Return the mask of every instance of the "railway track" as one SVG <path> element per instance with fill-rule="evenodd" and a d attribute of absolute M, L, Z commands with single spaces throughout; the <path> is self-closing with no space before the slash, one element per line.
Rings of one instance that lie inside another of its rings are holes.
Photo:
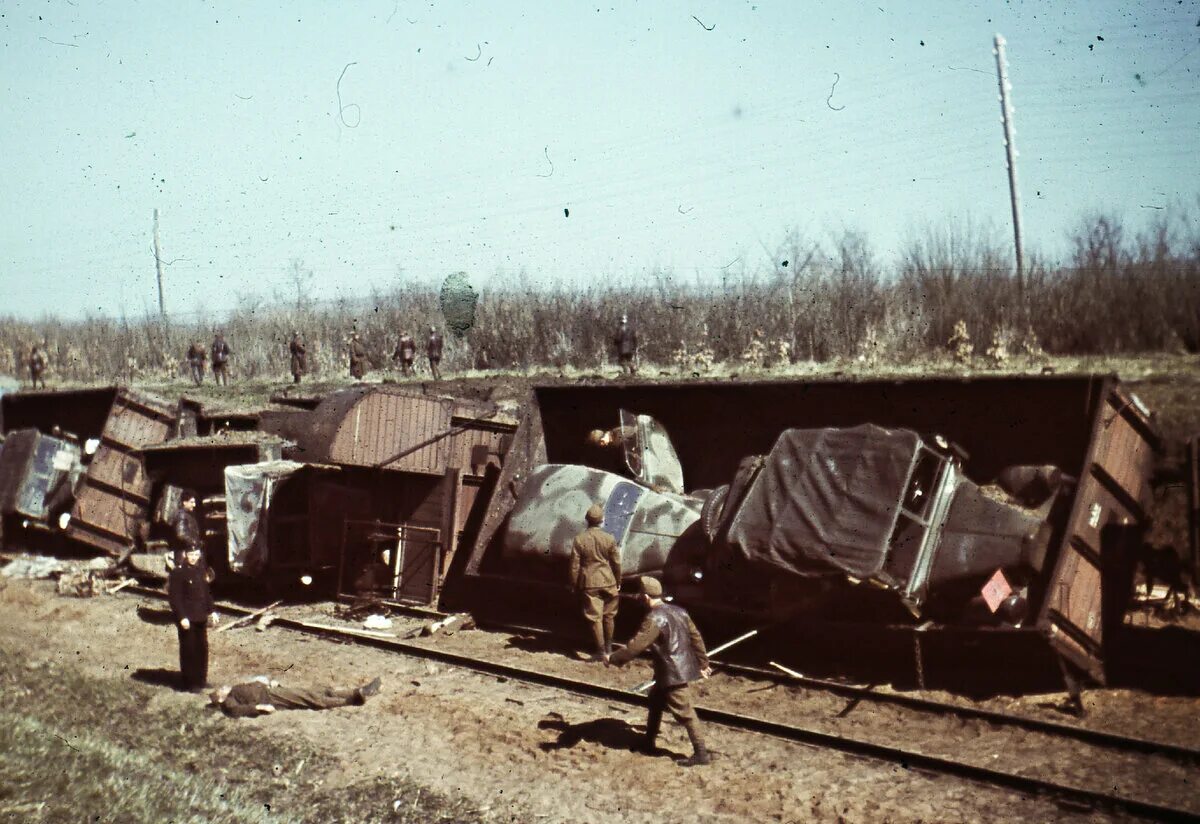
<path fill-rule="evenodd" d="M 1190 822 L 1200 820 L 1197 812 L 1120 795 L 1055 782 L 842 735 L 828 733 L 711 707 L 697 706 L 697 714 L 708 723 L 896 764 L 903 768 L 966 779 L 1025 794 L 1052 798 L 1073 807 L 1123 813 L 1153 821 Z M 496 662 L 349 629 L 344 630 L 283 617 L 275 617 L 272 626 L 326 638 L 401 653 L 506 679 L 539 685 L 620 704 L 646 706 L 646 697 L 636 692 Z M 1044 722 L 902 696 L 905 705 L 928 711 L 968 711 L 975 717 L 995 723 L 1024 726 L 1032 721 L 1041 733 L 1079 738 L 1081 733 L 1091 738 L 1088 743 L 1141 753 L 1165 754 L 1189 761 L 1200 760 L 1200 751 L 1049 722 Z M 127 594 L 164 601 L 165 592 L 133 585 L 123 590 Z M 239 617 L 251 616 L 252 610 L 222 602 L 216 606 L 223 613 Z M 821 688 L 836 687 L 857 697 L 862 688 L 805 678 Z M 757 677 L 768 673 L 751 668 L 743 668 Z"/>
<path fill-rule="evenodd" d="M 1200 764 L 1200 750 L 1170 743 L 1112 733 L 1076 725 L 1016 715 L 892 692 L 878 692 L 869 686 L 863 686 L 723 661 L 712 661 L 713 666 L 727 672 L 751 678 L 823 691 L 855 701 L 892 705 L 923 712 L 985 722 L 995 726 L 1013 728 L 1075 740 L 1088 744 L 1128 753 L 1163 756 L 1186 764 Z M 482 628 L 545 636 L 553 634 L 543 629 L 491 621 L 480 622 Z M 417 617 L 446 618 L 450 614 L 434 610 L 388 604 L 391 609 Z"/>

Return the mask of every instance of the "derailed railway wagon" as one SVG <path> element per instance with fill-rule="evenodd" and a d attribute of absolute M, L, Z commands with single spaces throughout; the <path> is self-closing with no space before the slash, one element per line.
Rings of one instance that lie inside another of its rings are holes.
<path fill-rule="evenodd" d="M 1051 663 L 1055 655 L 1099 682 L 1105 681 L 1106 636 L 1122 621 L 1137 553 L 1148 518 L 1149 482 L 1159 444 L 1146 409 L 1111 376 L 843 382 L 538 387 L 509 455 L 465 572 L 460 596 L 478 610 L 503 600 L 528 602 L 533 592 L 548 613 L 574 614 L 566 584 L 563 544 L 582 526 L 581 489 L 598 498 L 627 546 L 659 547 L 658 569 L 640 570 L 663 577 L 679 599 L 717 629 L 785 621 L 798 644 L 856 636 L 833 631 L 830 625 L 865 624 L 911 638 L 920 662 L 922 644 L 956 655 L 973 646 L 995 665 L 1015 654 Z M 589 430 L 636 426 L 638 420 L 656 422 L 669 436 L 690 492 L 683 496 L 644 470 L 649 460 L 616 465 L 589 442 Z M 988 499 L 983 487 L 1012 467 L 1048 468 L 1057 486 L 1030 508 Z M 870 562 L 860 569 L 815 548 L 833 528 L 872 537 Z M 874 458 L 900 468 L 871 475 L 874 490 L 894 488 L 890 509 L 884 493 L 864 502 L 848 478 Z M 970 584 L 996 610 L 961 610 L 971 598 L 948 599 L 950 585 Z M 521 522 L 535 501 L 561 504 L 547 529 Z M 819 587 L 797 565 L 779 562 L 789 543 L 812 561 Z M 653 500 L 676 518 L 639 520 L 639 510 Z M 999 608 L 1016 589 L 1024 602 L 1008 615 Z M 821 481 L 788 503 L 785 497 L 815 477 Z M 747 524 L 767 524 L 766 537 L 756 543 Z M 770 474 L 789 481 L 763 492 Z M 926 547 L 930 568 L 920 573 L 921 548 Z M 741 553 L 728 550 L 742 527 Z M 792 528 L 779 513 L 792 506 Z M 941 500 L 941 514 L 923 503 Z M 685 556 L 687 563 L 669 563 L 672 554 Z M 822 433 L 842 439 L 836 449 Z M 873 510 L 887 522 L 871 523 Z M 638 549 L 637 561 L 654 557 Z M 935 487 L 953 483 L 945 495 Z"/>
<path fill-rule="evenodd" d="M 228 533 L 228 565 L 232 572 L 286 586 L 299 580 L 311 581 L 316 590 L 341 595 L 369 595 L 430 606 L 436 605 L 460 544 L 471 545 L 518 423 L 511 413 L 493 405 L 424 394 L 400 388 L 372 386 L 332 393 L 313 408 L 263 418 L 263 428 L 289 441 L 280 461 L 226 467 L 224 500 Z"/>
<path fill-rule="evenodd" d="M 163 442 L 178 433 L 181 406 L 120 386 L 92 389 L 12 393 L 0 397 L 0 430 L 6 433 L 29 429 L 79 445 L 82 468 L 66 492 L 69 507 L 53 525 L 36 521 L 39 526 L 59 530 L 71 541 L 84 549 L 116 555 L 135 547 L 148 516 L 151 486 L 140 450 L 146 446 Z M 18 537 L 6 536 L 5 541 Z"/>

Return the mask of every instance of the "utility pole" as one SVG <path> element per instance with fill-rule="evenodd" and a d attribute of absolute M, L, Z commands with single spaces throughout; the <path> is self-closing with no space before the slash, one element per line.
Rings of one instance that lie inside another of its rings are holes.
<path fill-rule="evenodd" d="M 153 214 L 153 238 L 157 277 L 158 295 L 160 314 L 165 328 L 167 321 L 165 306 L 163 283 L 163 266 L 160 246 L 159 233 L 159 210 L 155 208 Z"/>
<path fill-rule="evenodd" d="M 1005 49 L 1006 42 L 1002 35 L 996 33 L 994 41 L 994 54 L 996 58 L 1000 94 L 999 98 L 1001 107 L 1013 222 L 1018 298 L 1020 306 L 1024 308 L 1024 264 L 1016 168 L 1015 161 L 1017 154 L 1014 141 L 1015 131 L 1013 123 L 1011 102 L 1009 96 L 1011 85 L 1008 79 Z"/>

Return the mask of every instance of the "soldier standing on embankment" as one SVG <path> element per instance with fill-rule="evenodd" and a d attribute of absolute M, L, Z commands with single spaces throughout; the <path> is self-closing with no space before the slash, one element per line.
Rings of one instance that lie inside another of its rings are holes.
<path fill-rule="evenodd" d="M 442 356 L 443 348 L 443 339 L 434 326 L 429 327 L 429 335 L 427 343 L 427 354 L 429 361 L 431 372 L 435 380 L 440 380 L 441 377 L 439 367 Z"/>
<path fill-rule="evenodd" d="M 407 331 L 401 331 L 392 360 L 399 362 L 403 376 L 408 377 L 413 376 L 416 348 L 415 341 Z"/>
<path fill-rule="evenodd" d="M 291 364 L 291 372 L 294 384 L 299 384 L 303 375 L 306 373 L 307 369 L 306 347 L 302 340 L 298 331 L 294 331 L 292 339 L 289 345 L 289 349 Z"/>
<path fill-rule="evenodd" d="M 367 358 L 367 353 L 365 347 L 362 343 L 357 332 L 353 332 L 351 338 L 349 345 L 349 365 L 351 377 L 357 380 L 361 381 L 364 377 Z"/>
<path fill-rule="evenodd" d="M 42 389 L 46 388 L 46 385 L 44 376 L 47 364 L 46 359 L 39 346 L 35 344 L 31 350 L 29 358 L 29 367 L 32 385 L 35 390 L 40 382 Z"/>
<path fill-rule="evenodd" d="M 637 370 L 636 363 L 638 340 L 636 331 L 629 325 L 627 315 L 622 314 L 619 325 L 614 341 L 622 374 L 636 375 Z"/>
<path fill-rule="evenodd" d="M 203 382 L 207 353 L 202 344 L 198 341 L 193 341 L 188 348 L 186 355 L 186 359 L 189 366 L 190 375 L 196 386 L 200 386 Z"/>
<path fill-rule="evenodd" d="M 217 385 L 228 385 L 228 362 L 231 355 L 231 350 L 224 337 L 223 332 L 218 331 L 211 345 L 212 369 L 214 381 Z"/>

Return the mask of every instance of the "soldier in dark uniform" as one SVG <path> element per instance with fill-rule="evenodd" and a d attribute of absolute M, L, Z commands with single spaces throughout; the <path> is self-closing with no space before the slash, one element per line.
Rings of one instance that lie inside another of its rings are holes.
<path fill-rule="evenodd" d="M 228 385 L 228 362 L 231 355 L 231 350 L 224 337 L 223 332 L 218 331 L 211 346 L 212 369 L 214 382 L 219 385 Z"/>
<path fill-rule="evenodd" d="M 298 331 L 294 331 L 292 340 L 289 345 L 289 350 L 291 362 L 291 371 L 294 383 L 299 384 L 303 375 L 306 373 L 307 369 L 306 347 L 302 340 Z"/>
<path fill-rule="evenodd" d="M 34 345 L 29 356 L 29 365 L 32 387 L 36 389 L 40 383 L 42 389 L 46 388 L 44 375 L 47 364 L 45 356 L 37 345 Z"/>
<path fill-rule="evenodd" d="M 416 349 L 415 341 L 407 331 L 402 331 L 393 355 L 393 360 L 399 363 L 402 371 L 402 375 L 406 377 L 413 375 Z"/>
<path fill-rule="evenodd" d="M 202 538 L 195 512 L 197 505 L 197 496 L 194 491 L 186 490 L 181 493 L 180 503 L 170 521 L 169 545 L 172 551 L 171 564 L 175 566 L 182 564 L 184 554 L 192 549 L 202 550 Z"/>
<path fill-rule="evenodd" d="M 187 350 L 186 357 L 189 367 L 190 375 L 195 384 L 198 386 L 202 384 L 205 370 L 205 363 L 207 359 L 207 353 L 204 347 L 197 341 L 193 341 Z"/>
<path fill-rule="evenodd" d="M 440 380 L 441 377 L 439 367 L 443 351 L 443 338 L 437 331 L 435 327 L 431 326 L 429 330 L 429 336 L 427 342 L 427 354 L 429 361 L 431 372 L 435 380 Z"/>
<path fill-rule="evenodd" d="M 614 625 L 619 603 L 618 593 L 622 574 L 620 551 L 613 536 L 600 527 L 604 517 L 603 507 L 594 503 L 586 512 L 587 528 L 574 538 L 570 570 L 571 585 L 579 596 L 584 620 L 589 624 L 593 640 L 593 661 L 607 660 L 611 652 Z"/>
<path fill-rule="evenodd" d="M 704 643 L 691 618 L 683 608 L 663 601 L 661 584 L 655 579 L 643 576 L 641 580 L 642 598 L 649 611 L 637 633 L 625 647 L 612 655 L 608 662 L 614 666 L 622 666 L 648 649 L 653 654 L 655 682 L 649 694 L 649 709 L 644 750 L 652 755 L 660 727 L 663 709 L 667 709 L 686 731 L 693 746 L 693 756 L 678 763 L 686 767 L 709 764 L 710 757 L 700 732 L 696 713 L 691 700 L 689 683 L 708 677 L 711 673 Z"/>
<path fill-rule="evenodd" d="M 351 377 L 357 380 L 362 380 L 365 373 L 367 354 L 365 347 L 362 343 L 357 332 L 353 332 L 351 338 L 349 345 L 349 364 Z"/>
<path fill-rule="evenodd" d="M 627 315 L 622 314 L 614 341 L 620 366 L 623 374 L 636 375 L 636 359 L 638 344 L 637 332 L 629 325 Z"/>
<path fill-rule="evenodd" d="M 171 570 L 168 577 L 168 598 L 177 628 L 180 653 L 180 667 L 184 689 L 194 690 L 205 687 L 207 681 L 208 655 L 207 627 L 217 623 L 212 596 L 209 587 L 208 569 L 199 546 L 192 546 L 183 555 L 182 562 Z"/>

